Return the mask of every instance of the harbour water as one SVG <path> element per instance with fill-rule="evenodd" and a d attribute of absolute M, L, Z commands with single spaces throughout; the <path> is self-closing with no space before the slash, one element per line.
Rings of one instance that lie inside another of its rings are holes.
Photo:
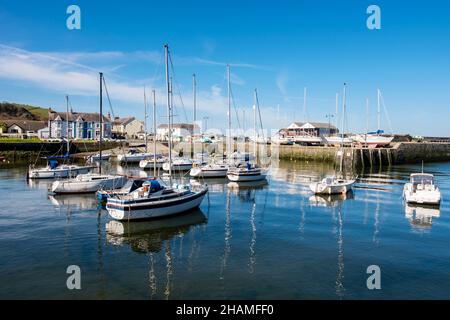
<path fill-rule="evenodd" d="M 440 209 L 405 207 L 402 198 L 403 184 L 409 179 L 409 173 L 422 170 L 419 165 L 398 166 L 383 170 L 362 173 L 353 193 L 343 197 L 315 197 L 309 192 L 308 184 L 331 172 L 331 166 L 300 163 L 282 163 L 272 170 L 267 184 L 237 186 L 224 180 L 209 180 L 210 191 L 199 210 L 169 219 L 144 222 L 125 223 L 112 221 L 104 210 L 99 209 L 94 195 L 62 196 L 48 197 L 49 181 L 26 182 L 26 168 L 0 169 L 0 298 L 37 299 L 433 299 L 450 299 L 450 167 L 448 163 L 426 164 L 426 171 L 435 174 L 444 199 Z M 66 286 L 68 265 L 78 265 L 81 269 L 81 290 L 69 291 Z M 368 290 L 367 285 L 367 267 L 375 264 L 381 268 L 381 290 Z M 138 169 L 130 168 L 134 174 L 141 174 Z"/>

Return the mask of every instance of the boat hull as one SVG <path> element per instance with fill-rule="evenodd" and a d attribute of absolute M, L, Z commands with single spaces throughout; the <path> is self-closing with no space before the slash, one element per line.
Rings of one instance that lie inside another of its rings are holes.
<path fill-rule="evenodd" d="M 152 155 L 146 154 L 141 154 L 137 155 L 118 155 L 117 159 L 118 159 L 119 162 L 124 163 L 139 163 L 143 160 L 149 159 L 148 158 Z"/>
<path fill-rule="evenodd" d="M 190 176 L 196 178 L 222 178 L 227 176 L 228 170 L 227 168 L 221 169 L 212 169 L 196 168 L 192 168 L 190 172 Z"/>
<path fill-rule="evenodd" d="M 441 202 L 441 193 L 437 190 L 429 191 L 425 190 L 421 191 L 420 190 L 414 191 L 412 190 L 412 186 L 409 182 L 404 188 L 403 196 L 407 204 L 411 204 L 426 205 L 435 206 L 439 206 Z"/>
<path fill-rule="evenodd" d="M 207 189 L 197 194 L 190 195 L 179 199 L 171 200 L 155 201 L 148 203 L 139 203 L 115 201 L 113 199 L 109 199 L 106 207 L 109 214 L 112 218 L 119 221 L 130 220 L 145 220 L 170 216 L 182 213 L 199 207 L 203 200 L 208 190 Z"/>
<path fill-rule="evenodd" d="M 351 191 L 355 182 L 353 180 L 352 182 L 333 185 L 326 185 L 322 183 L 314 183 L 310 185 L 310 190 L 316 194 L 328 195 L 339 194 L 346 194 L 350 191 Z"/>
<path fill-rule="evenodd" d="M 109 190 L 121 188 L 126 184 L 127 178 L 125 177 L 116 177 L 109 179 L 102 180 L 84 181 L 55 181 L 52 186 L 52 192 L 56 194 L 71 194 L 90 193 L 94 193 L 102 189 L 105 190 Z"/>
<path fill-rule="evenodd" d="M 230 181 L 235 182 L 255 181 L 260 181 L 266 179 L 266 173 L 261 172 L 259 173 L 253 173 L 249 174 L 245 173 L 238 173 L 228 172 L 227 177 Z"/>
<path fill-rule="evenodd" d="M 67 178 L 74 177 L 80 174 L 86 174 L 91 171 L 93 167 L 81 167 L 77 168 L 69 168 L 57 169 L 51 170 L 53 169 L 33 169 L 29 170 L 28 175 L 29 179 L 48 179 Z"/>
<path fill-rule="evenodd" d="M 172 171 L 187 171 L 191 170 L 193 165 L 191 164 L 172 164 Z M 169 165 L 168 163 L 164 163 L 162 167 L 164 171 L 169 171 L 170 166 Z"/>
<path fill-rule="evenodd" d="M 154 168 L 154 164 L 153 160 L 143 160 L 139 162 L 139 166 L 140 168 L 145 170 L 149 170 Z M 163 166 L 164 162 L 157 161 L 156 163 L 156 167 L 157 169 L 161 169 Z"/>

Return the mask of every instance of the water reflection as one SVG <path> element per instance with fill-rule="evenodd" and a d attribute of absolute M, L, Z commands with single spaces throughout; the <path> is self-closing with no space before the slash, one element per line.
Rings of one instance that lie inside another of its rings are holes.
<path fill-rule="evenodd" d="M 98 208 L 98 199 L 94 195 L 90 194 L 75 194 L 73 195 L 48 195 L 48 198 L 53 205 L 57 207 L 64 207 L 68 208 L 69 207 L 78 209 L 83 210 L 90 210 Z"/>
<path fill-rule="evenodd" d="M 315 195 L 310 197 L 309 199 L 309 203 L 311 206 L 320 207 L 336 207 L 342 202 L 346 200 L 354 200 L 355 196 L 353 191 L 351 191 L 346 194 L 328 195 Z"/>
<path fill-rule="evenodd" d="M 155 220 L 130 222 L 110 221 L 106 224 L 106 238 L 108 243 L 117 246 L 129 245 L 133 251 L 141 253 L 156 252 L 160 252 L 163 246 L 163 242 L 173 239 L 174 237 L 188 233 L 191 227 L 207 223 L 207 219 L 201 210 L 199 209 L 180 215 L 168 218 Z"/>
<path fill-rule="evenodd" d="M 267 180 L 263 180 L 261 181 L 236 182 L 229 182 L 227 185 L 229 191 L 234 195 L 238 197 L 241 201 L 246 202 L 255 202 L 256 192 L 259 190 L 268 189 L 269 184 Z"/>
<path fill-rule="evenodd" d="M 337 233 L 338 255 L 338 269 L 336 281 L 336 293 L 338 298 L 342 299 L 345 293 L 345 289 L 343 281 L 344 277 L 344 247 L 343 228 L 343 224 L 342 205 L 338 205 L 337 226 Z"/>
<path fill-rule="evenodd" d="M 433 218 L 440 218 L 440 208 L 436 206 L 413 205 L 409 204 L 405 204 L 405 216 L 409 221 L 412 227 L 416 229 L 425 230 L 431 229 L 433 221 Z"/>

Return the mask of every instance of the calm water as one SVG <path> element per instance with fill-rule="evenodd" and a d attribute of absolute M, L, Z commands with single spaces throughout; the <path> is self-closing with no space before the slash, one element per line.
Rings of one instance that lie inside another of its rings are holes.
<path fill-rule="evenodd" d="M 50 182 L 26 183 L 25 168 L 0 170 L 0 298 L 77 299 L 362 299 L 381 299 L 450 298 L 450 164 L 427 164 L 427 171 L 436 174 L 444 199 L 440 209 L 405 208 L 402 199 L 402 188 L 411 171 L 420 170 L 419 166 L 398 166 L 386 171 L 364 174 L 354 193 L 346 197 L 313 197 L 306 186 L 328 172 L 331 168 L 301 164 L 281 164 L 279 168 L 273 169 L 268 184 L 235 187 L 222 180 L 210 180 L 210 193 L 198 211 L 170 219 L 129 224 L 111 221 L 105 211 L 98 211 L 95 196 L 77 196 L 49 197 L 46 192 Z M 80 265 L 82 272 L 82 290 L 73 292 L 66 289 L 66 268 L 70 265 Z M 368 265 L 379 265 L 382 273 L 382 291 L 369 291 L 366 286 Z"/>

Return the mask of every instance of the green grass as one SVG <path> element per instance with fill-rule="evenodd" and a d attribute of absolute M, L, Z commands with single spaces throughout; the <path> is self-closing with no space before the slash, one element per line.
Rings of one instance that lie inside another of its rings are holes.
<path fill-rule="evenodd" d="M 43 141 L 37 138 L 26 139 L 14 138 L 10 138 L 0 137 L 0 143 L 42 143 Z"/>
<path fill-rule="evenodd" d="M 22 107 L 28 111 L 43 120 L 48 120 L 48 109 L 43 108 L 39 107 L 25 105 Z"/>

